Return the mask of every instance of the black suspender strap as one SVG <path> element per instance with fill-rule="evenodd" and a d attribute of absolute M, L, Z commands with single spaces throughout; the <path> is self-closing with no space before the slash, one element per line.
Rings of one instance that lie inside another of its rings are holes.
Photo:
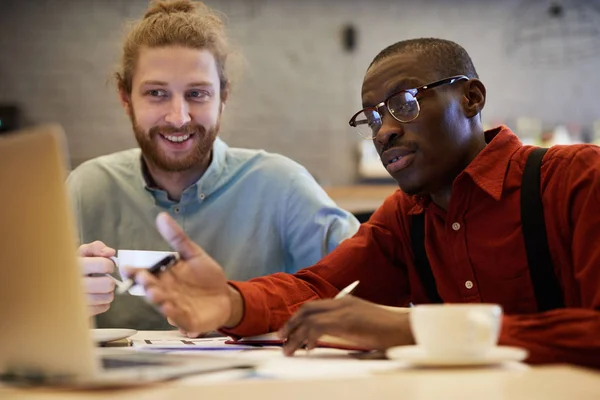
<path fill-rule="evenodd" d="M 522 229 L 531 279 L 539 311 L 546 311 L 558 308 L 564 307 L 562 291 L 554 271 L 554 266 L 550 254 L 546 230 L 541 192 L 541 166 L 544 155 L 548 149 L 538 148 L 531 152 L 527 160 L 522 178 L 521 197 L 521 213 Z"/>
<path fill-rule="evenodd" d="M 421 282 L 425 289 L 426 294 L 431 303 L 442 303 L 442 300 L 439 295 L 437 290 L 435 280 L 428 259 L 425 248 L 425 213 L 412 215 L 410 234 L 415 268 Z"/>
<path fill-rule="evenodd" d="M 531 279 L 539 311 L 545 311 L 564 307 L 564 303 L 561 288 L 554 271 L 554 267 L 551 257 L 547 237 L 541 193 L 541 167 L 543 157 L 547 149 L 539 148 L 531 152 L 527 160 L 522 179 L 521 198 L 521 211 L 522 229 Z M 425 213 L 412 216 L 411 221 L 410 237 L 416 271 L 429 299 L 434 304 L 443 302 L 438 293 L 434 277 L 427 256 L 425 248 Z"/>

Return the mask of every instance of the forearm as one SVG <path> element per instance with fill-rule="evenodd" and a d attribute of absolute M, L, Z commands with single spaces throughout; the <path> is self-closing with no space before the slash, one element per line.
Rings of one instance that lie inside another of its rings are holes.
<path fill-rule="evenodd" d="M 350 264 L 344 264 L 348 267 L 343 270 L 320 265 L 304 270 L 294 275 L 279 273 L 245 282 L 229 282 L 234 291 L 232 304 L 238 304 L 233 306 L 232 314 L 223 330 L 227 335 L 242 336 L 262 334 L 278 330 L 298 309 L 305 302 L 319 299 L 332 298 L 344 287 L 356 280 L 361 281 L 353 295 L 376 303 L 399 306 L 404 304 L 402 272 L 399 268 L 385 268 L 383 263 L 379 264 L 382 270 L 363 268 L 352 269 Z M 376 277 L 386 274 L 390 278 L 382 282 Z"/>
<path fill-rule="evenodd" d="M 375 224 L 368 223 L 362 225 L 357 235 L 344 241 L 332 252 L 314 266 L 302 270 L 293 275 L 282 273 L 278 273 L 253 279 L 247 282 L 229 282 L 241 294 L 241 304 L 236 311 L 242 310 L 242 314 L 229 319 L 227 326 L 231 329 L 223 329 L 227 334 L 244 336 L 268 333 L 279 329 L 304 302 L 333 297 L 344 287 L 356 280 L 361 281 L 353 295 L 378 304 L 397 306 L 407 305 L 409 292 L 405 268 L 400 262 L 394 262 L 397 248 L 395 238 L 381 223 Z M 240 303 L 235 296 L 235 302 Z"/>
<path fill-rule="evenodd" d="M 527 315 L 508 315 L 504 317 L 500 340 L 501 345 L 525 347 L 530 353 L 527 362 L 535 364 L 552 363 L 571 363 L 600 369 L 600 312 L 594 310 L 570 308 L 550 311 L 543 313 Z"/>
<path fill-rule="evenodd" d="M 299 307 L 303 303 L 310 300 L 321 298 L 318 292 L 322 292 L 323 297 L 333 297 L 337 291 L 335 287 L 324 281 L 317 282 L 316 287 L 294 275 L 278 273 L 266 277 L 256 278 L 247 282 L 230 282 L 232 309 L 231 315 L 226 324 L 222 329 L 224 333 L 234 336 L 247 336 L 267 333 L 279 329 Z"/>

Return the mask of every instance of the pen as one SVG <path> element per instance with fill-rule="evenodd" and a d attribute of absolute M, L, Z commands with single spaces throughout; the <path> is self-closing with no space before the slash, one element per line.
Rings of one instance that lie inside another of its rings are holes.
<path fill-rule="evenodd" d="M 168 269 L 179 261 L 179 257 L 178 254 L 170 254 L 165 257 L 147 269 L 150 274 L 156 275 Z M 123 294 L 133 286 L 137 283 L 131 278 L 126 279 L 118 288 L 117 291 L 118 294 Z"/>
<path fill-rule="evenodd" d="M 341 290 L 334 298 L 334 299 L 338 299 L 343 298 L 343 297 L 352 293 L 359 283 L 361 281 L 357 280 L 352 283 Z"/>

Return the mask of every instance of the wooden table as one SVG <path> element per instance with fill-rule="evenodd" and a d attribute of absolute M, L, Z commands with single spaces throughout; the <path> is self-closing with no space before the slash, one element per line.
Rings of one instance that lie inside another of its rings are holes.
<path fill-rule="evenodd" d="M 384 199 L 398 189 L 397 185 L 384 184 L 380 185 L 375 184 L 369 185 L 336 186 L 332 186 L 323 188 L 339 207 L 353 213 L 360 213 L 371 212 L 377 209 L 383 203 Z"/>
<path fill-rule="evenodd" d="M 257 399 L 344 399 L 409 399 L 413 400 L 430 399 L 525 400 L 539 399 L 550 400 L 558 399 L 595 400 L 600 399 L 600 372 L 581 369 L 569 366 L 553 366 L 549 367 L 537 367 L 526 370 L 468 369 L 436 369 L 406 370 L 363 378 L 304 381 L 248 381 L 194 385 L 179 381 L 158 384 L 136 389 L 89 391 L 60 391 L 47 389 L 21 390 L 0 388 L 0 399 L 109 399 L 229 399 L 244 400 Z"/>

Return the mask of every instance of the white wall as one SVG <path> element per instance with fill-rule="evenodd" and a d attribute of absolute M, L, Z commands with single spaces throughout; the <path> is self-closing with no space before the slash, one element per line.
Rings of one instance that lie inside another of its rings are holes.
<path fill-rule="evenodd" d="M 596 94 L 600 88 L 600 58 L 565 58 L 560 62 L 530 63 L 536 47 L 526 48 L 514 55 L 508 53 L 515 34 L 530 29 L 545 18 L 544 10 L 550 2 L 530 0 L 527 7 L 518 9 L 519 0 L 492 1 L 308 0 L 214 0 L 206 3 L 228 14 L 231 35 L 246 60 L 245 72 L 237 82 L 225 115 L 222 136 L 230 145 L 266 149 L 284 154 L 304 164 L 324 184 L 348 184 L 355 178 L 357 137 L 347 125 L 347 120 L 360 105 L 360 86 L 365 68 L 380 49 L 398 40 L 424 36 L 441 37 L 457 41 L 469 51 L 488 90 L 488 101 L 483 115 L 486 122 L 504 121 L 511 124 L 521 115 L 541 118 L 548 124 L 575 122 L 590 126 L 600 115 Z M 120 108 L 113 83 L 108 80 L 118 59 L 123 21 L 141 15 L 147 4 L 144 0 L 4 0 L 0 9 L 0 102 L 14 102 L 22 106 L 27 123 L 58 121 L 67 129 L 73 165 L 89 158 L 136 145 L 129 123 Z M 351 54 L 342 49 L 341 30 L 345 23 L 353 23 L 358 29 L 358 49 Z M 588 20 L 572 13 L 568 17 L 583 26 L 590 21 L 600 27 L 600 22 L 588 8 Z M 600 48 L 598 39 L 585 44 L 594 54 Z"/>

